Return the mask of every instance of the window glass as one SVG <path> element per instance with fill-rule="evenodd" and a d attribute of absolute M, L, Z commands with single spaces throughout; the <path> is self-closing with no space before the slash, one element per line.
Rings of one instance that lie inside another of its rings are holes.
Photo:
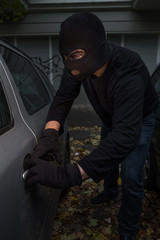
<path fill-rule="evenodd" d="M 156 64 L 157 54 L 158 36 L 157 34 L 151 34 L 147 35 L 141 34 L 140 35 L 136 34 L 133 34 L 129 35 L 125 35 L 124 42 L 124 46 L 127 48 L 131 49 L 139 54 L 145 63 L 150 73 L 153 73 L 154 68 L 155 69 L 157 62 Z"/>
<path fill-rule="evenodd" d="M 45 74 L 46 73 L 42 72 L 38 67 L 37 70 L 42 78 L 43 79 L 45 79 L 45 82 L 48 88 L 49 88 L 52 95 L 54 98 L 55 93 L 56 93 L 54 88 L 50 82 L 48 78 Z"/>
<path fill-rule="evenodd" d="M 46 105 L 50 102 L 50 99 L 45 87 L 41 79 L 36 71 L 30 62 L 21 56 L 14 52 L 9 49 L 1 47 L 1 53 L 11 73 L 16 84 L 23 102 L 26 109 L 29 114 L 32 114 L 40 109 Z"/>
<path fill-rule="evenodd" d="M 43 62 L 44 62 L 49 59 L 49 48 L 48 43 L 49 39 L 48 36 L 40 36 L 42 37 L 36 36 L 26 36 L 24 37 L 17 37 L 17 44 L 18 48 L 23 50 L 28 56 L 39 59 Z"/>
<path fill-rule="evenodd" d="M 3 129 L 10 124 L 11 120 L 9 108 L 7 103 L 3 89 L 0 83 L 0 134 L 2 130 Z"/>

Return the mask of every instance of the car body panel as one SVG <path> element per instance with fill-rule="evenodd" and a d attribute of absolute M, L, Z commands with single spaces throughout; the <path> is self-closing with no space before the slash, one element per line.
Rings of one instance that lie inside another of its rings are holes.
<path fill-rule="evenodd" d="M 0 135 L 0 152 L 1 156 L 0 161 L 0 214 L 0 239 L 10 240 L 11 239 L 36 240 L 47 240 L 51 238 L 53 220 L 56 213 L 56 209 L 60 193 L 60 190 L 51 188 L 37 184 L 30 188 L 26 188 L 23 179 L 22 181 L 23 166 L 23 162 L 27 155 L 32 152 L 37 143 L 37 140 L 40 136 L 44 127 L 48 109 L 52 99 L 54 91 L 50 83 L 44 81 L 44 84 L 50 97 L 50 102 L 45 106 L 43 108 L 32 114 L 28 114 L 26 110 L 18 90 L 11 74 L 6 64 L 1 55 L 0 56 L 0 82 L 10 110 L 11 122 L 7 127 Z M 64 134 L 60 137 L 61 148 L 63 159 L 65 158 L 65 148 L 66 142 L 65 142 L 67 134 L 65 129 Z M 32 61 L 16 49 L 11 47 L 2 41 L 0 41 L 0 44 L 6 44 L 6 46 L 24 57 L 32 63 Z M 54 158 L 53 160 L 54 164 L 57 164 Z M 39 70 L 35 71 L 39 74 Z M 37 66 L 32 66 L 37 69 Z"/>
<path fill-rule="evenodd" d="M 22 101 L 22 99 L 11 74 L 9 70 L 7 65 L 3 59 L 2 60 L 2 61 L 6 75 L 9 80 L 11 84 L 13 89 L 14 89 L 15 98 L 17 99 L 17 103 L 19 106 L 20 107 L 22 116 L 25 121 L 31 128 L 32 129 L 34 129 L 34 131 L 38 136 L 39 137 L 39 129 L 43 129 L 41 128 L 44 127 L 45 122 L 46 118 L 46 114 L 48 110 L 49 106 L 49 104 L 44 107 L 38 111 L 31 115 L 28 114 L 24 105 Z M 53 92 L 51 84 L 50 86 L 51 90 L 49 91 L 48 92 L 50 96 L 51 100 L 53 97 L 54 96 L 50 94 Z M 46 88 L 46 84 L 44 84 Z M 38 72 L 37 75 L 39 75 Z M 34 69 L 34 66 L 33 67 Z"/>

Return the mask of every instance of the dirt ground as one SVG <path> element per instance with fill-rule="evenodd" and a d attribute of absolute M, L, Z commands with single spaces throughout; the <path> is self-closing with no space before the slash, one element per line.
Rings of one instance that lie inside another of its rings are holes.
<path fill-rule="evenodd" d="M 67 195 L 59 201 L 56 218 L 53 228 L 52 240 L 119 240 L 118 229 L 118 216 L 121 200 L 121 179 L 118 180 L 120 196 L 118 202 L 111 202 L 100 207 L 92 207 L 90 204 L 90 198 L 94 196 L 102 190 L 102 182 L 97 185 L 90 179 L 83 183 L 81 187 L 74 187 L 70 189 Z M 145 191 L 144 201 L 142 214 L 140 224 L 140 229 L 136 240 L 160 240 L 160 193 Z M 71 158 L 72 162 L 76 162 L 84 156 L 90 153 L 98 144 L 100 140 L 100 127 L 96 126 L 88 127 L 75 127 L 69 127 L 70 133 L 70 138 Z"/>

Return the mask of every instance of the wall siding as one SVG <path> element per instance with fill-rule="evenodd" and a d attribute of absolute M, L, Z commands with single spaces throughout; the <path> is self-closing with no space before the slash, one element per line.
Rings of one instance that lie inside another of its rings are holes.
<path fill-rule="evenodd" d="M 159 12 L 151 12 L 153 11 L 148 12 L 120 11 L 109 11 L 105 12 L 94 12 L 102 21 L 107 33 L 155 33 L 160 32 L 160 16 Z M 0 29 L 0 36 L 23 35 L 58 35 L 60 29 L 60 25 L 62 21 L 73 13 L 68 13 L 31 13 L 27 14 L 23 21 L 22 21 L 17 24 L 1 24 Z"/>
<path fill-rule="evenodd" d="M 58 50 L 58 35 L 61 22 L 73 13 L 74 11 L 70 12 L 62 12 L 46 13 L 40 12 L 27 14 L 23 21 L 22 21 L 17 24 L 12 24 L 0 25 L 0 36 L 5 37 L 10 42 L 28 54 L 41 64 L 42 69 L 45 71 L 57 91 L 61 78 L 63 66 Z M 127 11 L 122 10 L 116 11 L 111 10 L 109 11 L 93 11 L 103 22 L 108 40 L 114 43 L 131 49 L 139 53 L 146 64 L 151 74 L 153 72 L 160 60 L 160 12 L 154 11 L 139 12 L 127 10 Z M 74 103 L 73 109 L 78 109 L 85 108 L 90 110 L 92 109 L 82 87 L 82 89 L 79 96 Z"/>

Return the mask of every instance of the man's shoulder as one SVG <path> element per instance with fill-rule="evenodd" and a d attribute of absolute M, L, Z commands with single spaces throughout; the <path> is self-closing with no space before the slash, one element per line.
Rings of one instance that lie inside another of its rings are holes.
<path fill-rule="evenodd" d="M 110 44 L 111 52 L 110 60 L 112 68 L 117 72 L 122 73 L 128 72 L 128 70 L 130 71 L 134 71 L 139 69 L 139 70 L 144 68 L 145 66 L 146 68 L 145 64 L 139 55 L 139 54 L 134 51 L 130 49 L 113 44 Z"/>
<path fill-rule="evenodd" d="M 130 56 L 132 58 L 138 58 L 140 61 L 140 57 L 139 54 L 131 49 L 112 43 L 109 43 L 109 44 L 111 51 L 111 56 L 112 54 L 114 58 L 118 57 L 122 57 L 127 56 L 125 57 Z"/>

